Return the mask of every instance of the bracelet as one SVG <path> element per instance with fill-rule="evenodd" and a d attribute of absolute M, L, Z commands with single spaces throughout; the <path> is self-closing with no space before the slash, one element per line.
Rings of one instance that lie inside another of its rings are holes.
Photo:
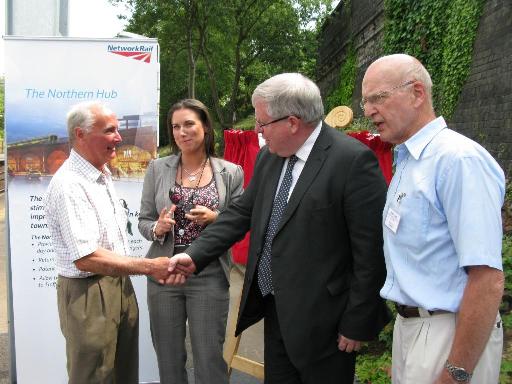
<path fill-rule="evenodd" d="M 153 241 L 159 240 L 158 239 L 158 237 L 156 233 L 156 227 L 158 223 L 158 221 L 156 221 L 152 226 L 152 233 Z"/>

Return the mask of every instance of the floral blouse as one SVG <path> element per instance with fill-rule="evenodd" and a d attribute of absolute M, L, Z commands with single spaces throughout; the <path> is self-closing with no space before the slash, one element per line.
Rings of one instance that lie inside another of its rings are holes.
<path fill-rule="evenodd" d="M 187 245 L 197 238 L 204 227 L 187 219 L 185 215 L 189 210 L 197 205 L 202 205 L 214 211 L 219 208 L 219 198 L 217 188 L 213 176 L 211 180 L 206 186 L 196 188 L 190 187 L 184 187 L 176 182 L 171 192 L 171 201 L 176 205 L 176 209 L 174 213 L 175 225 L 174 231 L 175 241 L 175 245 Z"/>

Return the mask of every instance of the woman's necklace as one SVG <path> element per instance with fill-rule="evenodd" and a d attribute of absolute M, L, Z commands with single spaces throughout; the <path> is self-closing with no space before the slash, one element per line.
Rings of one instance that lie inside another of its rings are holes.
<path fill-rule="evenodd" d="M 207 161 L 208 161 L 208 158 L 206 158 L 204 163 L 198 168 L 196 170 L 192 171 L 187 170 L 184 166 L 183 163 L 181 164 L 182 168 L 181 169 L 188 175 L 187 179 L 191 182 L 195 181 L 197 179 L 197 175 L 201 172 L 203 171 Z"/>
<path fill-rule="evenodd" d="M 183 195 L 183 172 L 184 168 L 182 163 L 181 166 L 181 174 L 180 172 L 181 184 L 179 185 L 180 193 L 171 193 L 172 189 L 170 192 L 170 198 L 173 203 L 182 209 L 186 214 L 195 206 L 194 201 L 195 196 L 201 180 L 205 167 L 208 162 L 209 158 L 207 158 L 200 169 L 199 178 L 195 186 L 190 197 L 184 202 Z M 185 232 L 184 228 L 180 228 L 177 233 L 181 236 L 183 236 Z"/>

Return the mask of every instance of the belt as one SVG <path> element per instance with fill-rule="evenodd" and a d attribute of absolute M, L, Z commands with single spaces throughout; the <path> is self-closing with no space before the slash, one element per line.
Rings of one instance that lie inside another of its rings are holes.
<path fill-rule="evenodd" d="M 174 250 L 173 254 L 177 254 L 180 253 L 185 252 L 185 250 L 191 245 L 189 244 L 175 244 L 174 246 Z"/>
<path fill-rule="evenodd" d="M 418 307 L 403 305 L 395 303 L 395 307 L 397 311 L 402 317 L 407 318 L 424 317 L 428 317 L 441 314 L 452 313 L 444 310 L 438 310 L 434 311 L 426 310 L 422 308 Z"/>

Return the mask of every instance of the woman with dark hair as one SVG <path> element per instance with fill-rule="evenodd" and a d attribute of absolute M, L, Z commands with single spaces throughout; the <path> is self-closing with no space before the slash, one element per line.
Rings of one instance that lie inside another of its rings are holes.
<path fill-rule="evenodd" d="M 185 99 L 173 105 L 169 111 L 167 121 L 173 155 L 152 161 L 149 165 L 144 180 L 139 219 L 139 229 L 143 236 L 153 242 L 146 256 L 150 258 L 183 252 L 187 247 L 201 232 L 204 227 L 216 220 L 219 212 L 225 209 L 231 201 L 242 193 L 243 183 L 243 173 L 241 167 L 215 157 L 213 125 L 207 109 L 199 100 Z M 187 384 L 185 337 L 187 319 L 189 327 L 193 355 L 195 384 L 228 384 L 227 367 L 222 355 L 229 304 L 229 285 L 230 257 L 226 254 L 196 275 L 190 276 L 183 286 L 163 286 L 153 279 L 148 279 L 148 303 L 153 344 L 157 354 L 161 384 Z"/>

